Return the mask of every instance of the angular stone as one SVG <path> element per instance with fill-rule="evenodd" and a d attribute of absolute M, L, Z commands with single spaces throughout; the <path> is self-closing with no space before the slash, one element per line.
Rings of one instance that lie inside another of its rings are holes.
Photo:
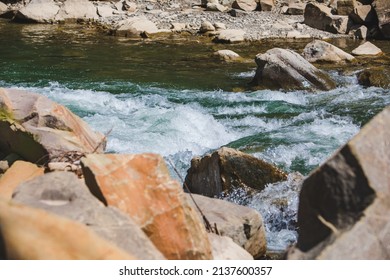
<path fill-rule="evenodd" d="M 356 26 L 352 26 L 349 32 L 349 34 L 351 34 L 356 38 L 360 39 L 365 40 L 371 37 L 370 36 L 370 35 L 367 27 L 363 25 L 358 25 Z"/>
<path fill-rule="evenodd" d="M 227 30 L 223 30 L 217 35 L 216 40 L 217 42 L 228 43 L 234 43 L 241 42 L 245 40 L 244 35 L 245 35 L 245 31 L 240 29 L 225 29 Z"/>
<path fill-rule="evenodd" d="M 56 16 L 56 20 L 62 21 L 71 20 L 94 20 L 98 19 L 97 9 L 93 3 L 88 0 L 68 0 L 64 2 Z"/>
<path fill-rule="evenodd" d="M 59 6 L 52 0 L 31 0 L 28 4 L 19 10 L 16 15 L 16 19 L 20 21 L 34 22 L 41 23 L 47 23 L 54 22 L 56 16 L 59 11 Z"/>
<path fill-rule="evenodd" d="M 355 7 L 353 11 L 350 15 L 350 17 L 354 22 L 358 24 L 373 25 L 377 23 L 377 16 L 375 11 L 371 5 L 360 5 Z"/>
<path fill-rule="evenodd" d="M 216 225 L 220 235 L 229 237 L 237 244 L 248 252 L 255 258 L 258 258 L 264 255 L 266 251 L 266 236 L 263 221 L 261 215 L 256 210 L 229 202 L 224 200 L 216 199 L 194 194 L 192 194 L 193 198 L 198 206 L 206 217 L 212 226 Z M 191 198 L 188 195 L 188 199 L 191 203 L 192 206 L 197 212 L 200 218 L 201 215 Z"/>
<path fill-rule="evenodd" d="M 318 168 L 304 181 L 300 195 L 300 201 L 298 213 L 298 242 L 294 250 L 290 252 L 289 258 L 320 259 L 387 259 L 390 254 L 390 207 L 389 203 L 390 195 L 390 152 L 390 132 L 387 128 L 390 118 L 390 106 L 386 108 L 361 129 L 361 131 L 334 155 Z"/>
<path fill-rule="evenodd" d="M 112 5 L 105 5 L 101 4 L 97 6 L 97 14 L 101 17 L 109 17 L 113 16 L 114 10 L 111 6 Z"/>
<path fill-rule="evenodd" d="M 337 34 L 337 33 L 342 34 L 346 34 L 348 27 L 349 22 L 348 21 L 348 16 L 340 16 L 332 15 L 331 8 L 321 4 L 313 3 L 307 3 L 304 14 L 304 23 L 309 26 L 321 30 L 326 31 Z"/>
<path fill-rule="evenodd" d="M 250 192 L 254 189 L 258 190 L 262 190 L 267 184 L 284 180 L 288 177 L 285 173 L 276 167 L 252 156 L 230 148 L 224 147 L 210 154 L 206 155 L 202 158 L 197 157 L 192 159 L 190 168 L 187 172 L 185 181 L 191 192 L 211 197 L 221 194 L 223 192 L 228 193 L 238 188 L 243 188 Z"/>
<path fill-rule="evenodd" d="M 200 30 L 200 33 L 212 32 L 215 31 L 215 26 L 214 28 L 213 24 L 208 21 L 202 21 L 201 26 L 199 32 Z"/>
<path fill-rule="evenodd" d="M 246 251 L 241 247 L 235 243 L 232 239 L 226 236 L 221 236 L 214 234 L 209 233 L 208 236 L 212 246 L 213 259 L 216 260 L 253 260 L 253 257 Z"/>
<path fill-rule="evenodd" d="M 22 183 L 32 179 L 39 176 L 43 175 L 44 171 L 44 168 L 39 167 L 34 164 L 28 162 L 22 161 L 16 161 L 6 172 L 0 179 L 0 197 L 4 199 L 10 200 L 12 198 L 12 194 L 18 185 Z"/>
<path fill-rule="evenodd" d="M 182 31 L 186 29 L 186 23 L 181 23 L 173 22 L 175 23 L 171 23 L 171 29 L 174 31 Z"/>
<path fill-rule="evenodd" d="M 0 136 L 0 150 L 6 154 L 15 153 L 19 155 L 27 161 L 38 163 L 47 163 L 52 159 L 60 156 L 67 152 L 72 153 L 76 152 L 83 153 L 100 152 L 104 151 L 106 141 L 104 135 L 92 131 L 86 123 L 63 106 L 56 103 L 41 95 L 20 90 L 12 89 L 4 89 L 0 88 Z"/>
<path fill-rule="evenodd" d="M 369 42 L 366 42 L 364 43 L 352 51 L 352 54 L 359 56 L 362 55 L 370 56 L 374 56 L 378 55 L 382 53 L 381 49 L 380 49 L 373 44 Z"/>
<path fill-rule="evenodd" d="M 155 23 L 145 18 L 134 17 L 123 21 L 119 23 L 119 27 L 115 30 L 115 35 L 120 36 L 129 37 L 140 36 L 145 33 L 152 34 L 160 32 Z"/>
<path fill-rule="evenodd" d="M 111 154 L 101 155 L 97 154 L 91 154 L 81 160 L 86 182 L 92 193 L 107 205 L 116 207 L 131 217 L 143 230 L 149 237 L 156 247 L 169 259 L 212 259 L 211 250 L 204 225 L 189 204 L 181 187 L 178 183 L 170 178 L 169 172 L 162 157 L 154 154 L 127 155 Z"/>
<path fill-rule="evenodd" d="M 349 54 L 337 47 L 331 44 L 324 41 L 318 40 L 314 40 L 305 46 L 303 53 L 303 57 L 310 62 L 316 62 L 320 61 L 325 62 L 334 62 L 347 61 L 351 61 L 355 59 L 352 55 Z"/>
<path fill-rule="evenodd" d="M 226 25 L 223 23 L 219 22 L 215 22 L 214 25 L 215 29 L 218 31 L 224 30 L 226 29 Z"/>
<path fill-rule="evenodd" d="M 254 0 L 235 0 L 232 5 L 232 8 L 239 9 L 243 10 L 248 12 L 256 10 L 258 3 Z"/>
<path fill-rule="evenodd" d="M 326 73 L 316 68 L 301 56 L 292 50 L 278 48 L 274 48 L 263 54 L 258 54 L 255 59 L 258 66 L 255 76 L 252 83 L 255 85 L 259 85 L 267 88 L 274 89 L 296 90 L 300 90 L 304 89 L 309 90 L 329 90 L 335 88 L 335 83 Z"/>
<path fill-rule="evenodd" d="M 218 3 L 207 3 L 207 7 L 206 10 L 209 11 L 222 12 L 226 12 L 228 9 L 229 8 L 225 6 Z"/>
<path fill-rule="evenodd" d="M 216 56 L 220 58 L 221 60 L 226 61 L 236 61 L 241 59 L 240 55 L 230 50 L 219 50 L 215 52 L 214 51 L 214 56 Z"/>
<path fill-rule="evenodd" d="M 0 198 L 0 240 L 4 243 L 0 247 L 0 259 L 31 260 L 90 260 L 109 259 L 114 260 L 135 259 L 134 257 L 126 253 L 105 240 L 99 237 L 84 225 L 78 223 L 62 217 L 54 215 L 42 210 L 20 205 L 15 203 L 6 201 Z"/>
<path fill-rule="evenodd" d="M 260 0 L 261 11 L 271 11 L 275 6 L 275 0 Z"/>
<path fill-rule="evenodd" d="M 18 186 L 13 195 L 13 200 L 20 203 L 65 217 L 85 225 L 89 227 L 100 236 L 116 245 L 118 247 L 139 259 L 164 259 L 163 255 L 160 253 L 144 233 L 129 217 L 114 208 L 106 207 L 90 193 L 88 189 L 83 182 L 75 174 L 68 172 L 52 172 L 23 183 Z"/>

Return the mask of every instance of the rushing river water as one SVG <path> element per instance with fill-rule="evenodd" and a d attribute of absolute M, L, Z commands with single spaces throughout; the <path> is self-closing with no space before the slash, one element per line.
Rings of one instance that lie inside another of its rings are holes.
<path fill-rule="evenodd" d="M 335 68 L 329 71 L 339 84 L 337 89 L 327 92 L 309 93 L 304 91 L 286 92 L 266 90 L 248 91 L 247 84 L 253 76 L 256 66 L 253 59 L 256 54 L 274 46 L 287 47 L 300 51 L 308 41 L 293 42 L 277 41 L 227 46 L 193 40 L 189 42 L 183 39 L 170 42 L 137 41 L 98 34 L 82 27 L 7 24 L 0 21 L 0 86 L 20 88 L 43 94 L 60 103 L 65 105 L 96 129 L 104 133 L 112 129 L 108 142 L 108 151 L 118 153 L 133 153 L 154 152 L 172 160 L 184 177 L 192 156 L 200 155 L 223 146 L 229 146 L 254 155 L 277 165 L 288 172 L 298 171 L 306 175 L 358 132 L 360 127 L 390 103 L 389 90 L 378 88 L 364 88 L 358 85 L 353 72 L 359 68 L 350 70 L 350 75 L 344 75 Z M 266 223 L 269 250 L 282 250 L 296 239 L 295 224 L 298 188 L 290 180 L 267 188 L 249 201 L 239 196 L 229 198 L 254 208 L 261 212 Z M 248 61 L 241 63 L 222 63 L 211 56 L 214 50 L 229 48 L 241 54 Z M 390 48 L 389 43 L 377 42 L 386 53 Z M 272 203 L 276 199 L 283 200 L 283 208 Z M 345 47 L 349 50 L 359 42 L 349 42 Z"/>

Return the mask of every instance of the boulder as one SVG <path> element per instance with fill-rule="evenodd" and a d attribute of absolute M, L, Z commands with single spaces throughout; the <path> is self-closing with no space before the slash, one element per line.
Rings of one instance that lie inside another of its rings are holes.
<path fill-rule="evenodd" d="M 241 247 L 234 242 L 231 238 L 210 233 L 208 236 L 212 247 L 213 259 L 216 260 L 253 260 L 253 257 L 246 251 Z"/>
<path fill-rule="evenodd" d="M 44 169 L 33 164 L 29 162 L 21 161 L 16 161 L 5 173 L 0 179 L 0 197 L 4 199 L 10 200 L 12 198 L 12 194 L 18 185 L 24 182 L 32 179 L 39 176 L 43 175 Z"/>
<path fill-rule="evenodd" d="M 214 26 L 217 32 L 218 31 L 219 31 L 227 29 L 225 24 L 220 22 L 216 22 L 215 21 Z"/>
<path fill-rule="evenodd" d="M 275 6 L 275 0 L 260 0 L 259 3 L 260 3 L 261 11 L 271 11 Z"/>
<path fill-rule="evenodd" d="M 245 40 L 244 35 L 245 35 L 245 31 L 240 29 L 225 29 L 220 32 L 215 39 L 215 41 L 223 43 L 233 43 L 242 42 Z"/>
<path fill-rule="evenodd" d="M 0 245 L 0 259 L 29 260 L 97 260 L 101 259 L 122 260 L 136 259 L 135 258 L 98 236 L 86 226 L 73 221 L 47 212 L 43 210 L 17 204 L 13 202 L 6 201 L 0 198 L 0 240 L 2 241 Z"/>
<path fill-rule="evenodd" d="M 9 10 L 7 5 L 2 2 L 0 2 L 0 16 L 8 12 L 8 10 Z"/>
<path fill-rule="evenodd" d="M 201 26 L 199 32 L 202 33 L 211 32 L 215 31 L 215 27 L 214 26 L 211 22 L 207 21 L 202 21 Z"/>
<path fill-rule="evenodd" d="M 382 53 L 381 49 L 380 49 L 373 44 L 369 42 L 366 42 L 361 45 L 353 50 L 352 53 L 353 54 L 359 56 L 365 55 L 366 56 L 375 56 L 381 54 L 383 54 Z"/>
<path fill-rule="evenodd" d="M 68 172 L 52 172 L 20 184 L 13 193 L 13 200 L 20 203 L 65 217 L 85 225 L 91 229 L 100 236 L 138 259 L 148 260 L 159 259 L 164 259 L 163 255 L 159 252 L 141 229 L 127 216 L 116 209 L 111 207 L 107 207 L 92 195 L 83 182 L 75 174 Z"/>
<path fill-rule="evenodd" d="M 56 16 L 60 9 L 57 3 L 53 0 L 31 0 L 28 4 L 20 9 L 16 14 L 16 20 L 20 21 L 29 22 L 46 23 L 50 23 L 55 21 Z"/>
<path fill-rule="evenodd" d="M 226 12 L 229 8 L 225 6 L 218 3 L 207 3 L 207 7 L 206 9 L 207 11 L 222 12 Z"/>
<path fill-rule="evenodd" d="M 232 8 L 239 9 L 249 12 L 253 11 L 257 9 L 257 5 L 258 5 L 257 1 L 253 0 L 235 0 L 232 5 Z"/>
<path fill-rule="evenodd" d="M 258 66 L 255 76 L 252 82 L 252 84 L 274 89 L 295 90 L 299 90 L 303 89 L 310 90 L 329 90 L 335 88 L 335 83 L 326 73 L 316 68 L 301 56 L 292 50 L 277 48 L 273 48 L 262 54 L 258 54 L 255 59 Z"/>
<path fill-rule="evenodd" d="M 387 39 L 390 39 L 390 1 L 386 0 L 375 0 L 373 3 L 374 6 L 377 14 L 379 23 L 379 27 L 383 36 Z"/>
<path fill-rule="evenodd" d="M 99 4 L 97 7 L 97 12 L 98 16 L 103 17 L 109 17 L 113 16 L 114 10 L 115 9 L 110 6 L 112 5 L 103 4 Z"/>
<path fill-rule="evenodd" d="M 293 15 L 302 15 L 304 14 L 305 6 L 306 8 L 306 3 L 294 2 L 289 4 L 287 9 L 286 10 L 286 14 Z"/>
<path fill-rule="evenodd" d="M 365 40 L 371 37 L 371 36 L 367 27 L 363 25 L 355 25 L 357 26 L 352 26 L 349 31 L 349 34 L 353 35 L 354 38 Z"/>
<path fill-rule="evenodd" d="M 309 26 L 313 28 L 337 34 L 346 34 L 348 28 L 349 20 L 348 16 L 333 15 L 330 8 L 322 4 L 314 3 L 308 3 L 305 8 L 304 15 L 304 23 Z"/>
<path fill-rule="evenodd" d="M 374 9 L 371 5 L 359 5 L 354 8 L 353 12 L 349 15 L 352 20 L 356 23 L 358 24 L 373 25 L 377 23 L 377 17 L 376 13 Z"/>
<path fill-rule="evenodd" d="M 241 59 L 241 56 L 234 52 L 235 51 L 227 50 L 219 50 L 215 52 L 214 51 L 214 56 L 218 57 L 219 58 L 224 61 L 236 61 Z"/>
<path fill-rule="evenodd" d="M 349 54 L 337 47 L 331 44 L 324 41 L 318 40 L 314 40 L 305 46 L 303 53 L 303 57 L 308 61 L 312 63 L 315 62 L 334 62 L 347 61 L 351 61 L 355 59 L 352 55 Z"/>
<path fill-rule="evenodd" d="M 171 28 L 173 31 L 177 31 L 178 32 L 182 31 L 186 29 L 186 23 L 182 23 L 175 22 L 171 23 Z"/>
<path fill-rule="evenodd" d="M 349 16 L 354 10 L 357 5 L 357 4 L 356 0 L 338 0 L 336 1 L 337 9 L 337 13 L 338 15 L 342 15 Z"/>
<path fill-rule="evenodd" d="M 386 67 L 381 66 L 379 67 L 372 67 L 368 68 L 357 74 L 358 82 L 361 85 L 365 87 L 378 87 L 390 89 L 390 72 L 388 68 Z"/>
<path fill-rule="evenodd" d="M 100 133 L 93 132 L 86 123 L 63 106 L 56 103 L 41 95 L 21 90 L 0 88 L 0 136 L 0 150 L 7 154 L 12 153 L 16 153 L 26 160 L 35 163 L 47 163 L 52 159 L 58 157 L 63 157 L 65 153 L 73 153 L 77 152 L 82 153 L 103 152 L 105 147 L 106 140 L 104 136 Z"/>
<path fill-rule="evenodd" d="M 207 238 L 207 234 L 204 225 L 189 204 L 181 187 L 177 182 L 170 178 L 169 172 L 162 157 L 154 154 L 127 155 L 109 154 L 91 154 L 82 159 L 83 171 L 87 185 L 93 194 L 105 204 L 116 207 L 131 217 L 143 230 L 149 237 L 156 247 L 169 259 L 212 259 L 211 248 Z"/>
<path fill-rule="evenodd" d="M 238 188 L 242 188 L 250 192 L 254 190 L 263 190 L 267 184 L 285 180 L 288 176 L 283 171 L 268 163 L 254 157 L 231 148 L 223 147 L 216 151 L 201 158 L 197 157 L 193 158 L 191 162 L 191 166 L 187 172 L 185 182 L 192 193 L 204 195 L 209 197 L 213 197 L 222 193 L 229 193 Z"/>
<path fill-rule="evenodd" d="M 298 232 L 299 236 L 297 245 L 288 255 L 289 259 L 360 259 L 369 260 L 388 259 L 390 252 L 390 192 L 389 188 L 390 176 L 389 168 L 390 164 L 390 156 L 387 139 L 390 139 L 390 132 L 387 128 L 390 118 L 390 107 L 387 107 L 362 128 L 360 132 L 323 164 L 309 175 L 303 184 L 299 199 L 298 222 Z"/>
<path fill-rule="evenodd" d="M 56 20 L 60 21 L 79 20 L 94 20 L 98 19 L 97 9 L 93 3 L 88 0 L 66 0 L 61 7 L 57 15 L 56 16 Z"/>
<path fill-rule="evenodd" d="M 157 33 L 160 31 L 159 30 L 155 24 L 151 21 L 145 18 L 134 17 L 123 21 L 119 23 L 119 27 L 115 30 L 115 34 L 118 36 L 131 37 L 137 37 L 141 36 L 146 33 L 151 34 Z"/>
<path fill-rule="evenodd" d="M 196 203 L 212 226 L 216 225 L 218 231 L 221 236 L 226 236 L 232 239 L 237 244 L 248 252 L 255 258 L 262 257 L 266 251 L 266 239 L 265 230 L 262 217 L 257 211 L 251 208 L 235 204 L 224 200 L 216 199 L 194 194 L 192 196 Z M 192 206 L 197 212 L 200 218 L 202 218 L 201 214 L 190 197 L 188 198 Z"/>

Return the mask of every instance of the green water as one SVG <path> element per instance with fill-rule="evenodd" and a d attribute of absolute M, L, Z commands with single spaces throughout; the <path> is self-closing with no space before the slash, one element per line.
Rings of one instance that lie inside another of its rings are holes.
<path fill-rule="evenodd" d="M 264 90 L 251 90 L 248 86 L 256 67 L 254 60 L 255 55 L 272 47 L 288 47 L 300 52 L 309 40 L 291 41 L 275 40 L 249 44 L 225 45 L 212 44 L 200 37 L 174 38 L 170 41 L 139 41 L 107 36 L 84 26 L 42 25 L 30 25 L 12 24 L 0 20 L 0 87 L 15 87 L 41 93 L 67 106 L 91 125 L 94 129 L 104 132 L 112 130 L 108 140 L 108 151 L 118 153 L 133 153 L 154 152 L 172 160 L 184 177 L 191 158 L 224 146 L 233 147 L 273 163 L 288 172 L 298 171 L 306 175 L 359 131 L 360 127 L 390 103 L 389 90 L 378 88 L 364 88 L 358 85 L 354 73 L 369 65 L 381 65 L 387 68 L 389 61 L 387 55 L 374 59 L 363 59 L 349 66 L 326 64 L 319 67 L 326 69 L 338 83 L 338 88 L 328 92 L 309 93 L 304 91 L 287 92 Z M 295 241 L 296 233 L 288 221 L 296 220 L 297 192 L 290 189 L 288 183 L 267 191 L 267 195 L 285 195 L 289 202 L 288 208 L 283 212 L 259 201 L 252 202 L 250 206 L 262 212 L 267 228 L 269 248 L 280 249 Z M 241 63 L 223 63 L 211 55 L 214 51 L 228 48 L 234 50 L 246 60 Z M 335 44 L 349 51 L 358 45 L 360 41 L 334 40 Z M 385 53 L 390 53 L 390 42 L 375 42 Z"/>

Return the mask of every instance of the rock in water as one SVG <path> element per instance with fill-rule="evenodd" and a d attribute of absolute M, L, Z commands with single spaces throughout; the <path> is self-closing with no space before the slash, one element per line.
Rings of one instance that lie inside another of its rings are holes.
<path fill-rule="evenodd" d="M 364 43 L 352 51 L 352 54 L 357 55 L 361 55 L 374 56 L 378 55 L 382 53 L 382 50 L 380 49 L 370 42 L 366 42 Z"/>
<path fill-rule="evenodd" d="M 84 225 L 56 215 L 51 214 L 40 209 L 36 209 L 0 199 L 0 259 L 29 260 L 97 260 L 101 259 L 122 260 L 136 259 L 135 258 L 116 247 L 107 241 L 99 237 L 91 230 Z"/>
<path fill-rule="evenodd" d="M 362 128 L 360 132 L 326 162 L 309 175 L 302 185 L 298 214 L 298 229 L 299 236 L 297 245 L 289 254 L 290 259 L 302 258 L 307 259 L 388 259 L 390 252 L 390 188 L 390 156 L 389 147 L 390 131 L 387 127 L 390 120 L 390 107 L 387 107 Z"/>
<path fill-rule="evenodd" d="M 324 41 L 318 40 L 314 40 L 305 46 L 303 52 L 303 56 L 307 61 L 312 62 L 316 62 L 318 61 L 329 62 L 351 61 L 355 59 L 353 56 L 345 52 L 339 48 L 335 46 Z"/>
<path fill-rule="evenodd" d="M 193 198 L 212 226 L 216 225 L 220 235 L 229 237 L 237 244 L 248 252 L 255 258 L 260 258 L 266 253 L 266 236 L 262 217 L 256 210 L 229 202 L 224 200 L 216 199 L 194 194 L 192 194 Z M 190 203 L 196 211 L 198 211 L 193 202 L 189 199 Z M 197 212 L 201 218 L 201 213 Z"/>
<path fill-rule="evenodd" d="M 229 193 L 238 188 L 242 188 L 248 191 L 257 190 L 262 190 L 267 184 L 276 182 L 286 180 L 287 176 L 283 171 L 272 165 L 254 157 L 236 150 L 224 147 L 211 154 L 206 155 L 202 158 L 199 157 L 192 159 L 190 168 L 187 172 L 185 181 L 191 192 L 211 197 L 221 194 L 222 192 Z"/>
<path fill-rule="evenodd" d="M 56 4 L 54 0 L 31 0 L 28 4 L 19 10 L 16 14 L 16 19 L 20 21 L 32 22 L 43 23 L 47 23 L 54 22 L 55 18 L 58 13 L 60 9 L 58 5 Z"/>
<path fill-rule="evenodd" d="M 90 153 L 95 151 L 99 153 L 104 151 L 106 141 L 104 135 L 100 133 L 93 132 L 86 123 L 63 106 L 56 103 L 41 95 L 24 91 L 12 89 L 4 89 L 0 88 L 0 136 L 0 150 L 6 154 L 15 153 L 21 156 L 28 161 L 38 163 L 46 163 L 51 159 L 60 155 L 66 152 L 73 152 Z"/>
<path fill-rule="evenodd" d="M 32 207 L 39 208 L 70 219 L 85 225 L 89 227 L 100 236 L 116 245 L 119 248 L 125 251 L 139 259 L 151 260 L 152 259 L 165 259 L 135 222 L 115 208 L 107 207 L 91 194 L 83 182 L 74 174 L 70 172 L 52 172 L 23 183 L 19 185 L 13 194 L 13 200 Z"/>
<path fill-rule="evenodd" d="M 307 89 L 308 90 L 329 90 L 335 88 L 335 83 L 327 74 L 315 67 L 294 51 L 280 48 L 274 48 L 263 54 L 258 54 L 255 59 L 258 66 L 255 76 L 251 84 L 258 85 L 272 89 L 297 90 Z"/>
<path fill-rule="evenodd" d="M 229 50 L 219 50 L 215 52 L 214 51 L 214 56 L 219 57 L 221 60 L 226 61 L 236 61 L 241 59 L 240 55 L 239 55 L 233 51 Z"/>
<path fill-rule="evenodd" d="M 159 31 L 156 25 L 151 21 L 145 18 L 133 17 L 134 18 L 127 19 L 119 23 L 119 27 L 115 30 L 115 34 L 118 36 L 131 37 L 138 37 L 146 33 L 151 34 L 158 33 Z"/>
<path fill-rule="evenodd" d="M 170 178 L 169 172 L 162 157 L 154 154 L 127 155 L 109 154 L 91 154 L 82 160 L 82 164 L 86 182 L 92 193 L 107 205 L 116 207 L 131 217 L 143 230 L 149 237 L 157 248 L 169 259 L 212 259 L 211 248 L 204 225 L 188 202 L 181 186 L 175 181 Z"/>

